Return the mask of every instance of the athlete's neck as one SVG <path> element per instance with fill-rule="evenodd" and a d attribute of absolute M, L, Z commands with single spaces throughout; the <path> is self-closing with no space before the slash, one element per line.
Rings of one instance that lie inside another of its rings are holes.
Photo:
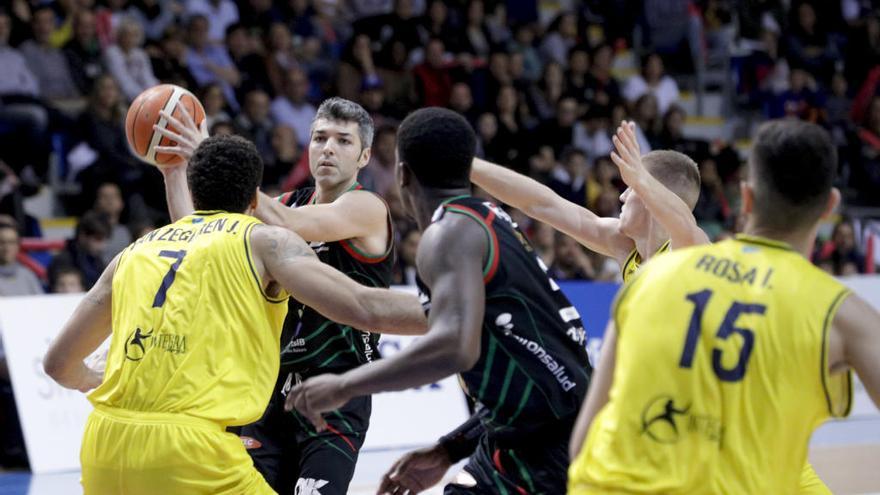
<path fill-rule="evenodd" d="M 634 239 L 636 249 L 642 261 L 646 261 L 656 254 L 660 247 L 669 240 L 669 235 L 663 227 L 656 222 L 652 220 L 647 230 L 647 234 L 643 237 Z"/>
<path fill-rule="evenodd" d="M 316 182 L 315 189 L 315 202 L 318 204 L 332 203 L 343 194 L 351 189 L 357 183 L 357 177 L 355 176 L 349 180 L 341 182 L 340 183 L 330 187 L 321 187 L 319 183 Z"/>
<path fill-rule="evenodd" d="M 452 198 L 459 196 L 470 196 L 472 192 L 469 188 L 457 188 L 455 189 L 422 189 L 419 199 L 414 206 L 415 210 L 415 218 L 420 231 L 423 231 L 430 225 L 432 217 L 437 208 L 444 202 Z"/>
<path fill-rule="evenodd" d="M 807 229 L 799 229 L 788 231 L 780 231 L 776 229 L 760 225 L 760 224 L 750 217 L 743 230 L 744 234 L 786 243 L 794 249 L 808 259 L 811 257 L 818 229 L 818 224 Z"/>

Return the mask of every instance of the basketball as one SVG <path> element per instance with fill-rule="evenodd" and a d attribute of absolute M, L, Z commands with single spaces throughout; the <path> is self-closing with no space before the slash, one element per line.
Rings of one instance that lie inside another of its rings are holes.
<path fill-rule="evenodd" d="M 128 109 L 125 124 L 125 129 L 129 147 L 134 155 L 146 162 L 157 166 L 176 165 L 184 161 L 181 157 L 167 153 L 156 153 L 155 146 L 173 146 L 175 142 L 154 131 L 153 126 L 158 125 L 174 132 L 178 131 L 160 115 L 160 111 L 164 110 L 183 122 L 186 122 L 181 107 L 185 108 L 196 124 L 200 125 L 206 116 L 203 106 L 193 94 L 184 88 L 170 84 L 162 84 L 148 89 L 137 96 Z"/>

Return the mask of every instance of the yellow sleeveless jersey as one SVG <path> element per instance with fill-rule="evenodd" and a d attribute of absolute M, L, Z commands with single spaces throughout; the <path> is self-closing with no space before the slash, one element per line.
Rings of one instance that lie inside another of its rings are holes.
<path fill-rule="evenodd" d="M 754 237 L 740 236 L 717 244 L 693 247 L 669 253 L 652 263 L 623 288 L 612 310 L 618 333 L 616 368 L 607 405 L 598 413 L 590 427 L 585 446 L 570 468 L 569 493 L 760 494 L 797 494 L 811 434 L 827 417 L 848 415 L 851 389 L 850 372 L 830 375 L 827 362 L 829 325 L 848 290 L 785 244 Z"/>
<path fill-rule="evenodd" d="M 227 425 L 248 424 L 258 419 L 264 411 L 277 377 L 281 327 L 287 312 L 287 294 L 267 296 L 255 268 L 249 239 L 251 230 L 260 221 L 250 216 L 220 212 L 197 212 L 170 225 L 157 229 L 134 242 L 120 256 L 112 283 L 112 339 L 103 383 L 88 396 L 93 405 L 139 411 L 185 414 Z"/>
<path fill-rule="evenodd" d="M 641 257 L 637 250 L 634 248 L 625 261 L 621 269 L 622 273 L 622 280 L 625 282 L 629 281 L 638 271 L 641 267 L 642 261 Z M 656 252 L 654 256 L 671 250 L 670 245 L 671 241 L 667 240 Z"/>

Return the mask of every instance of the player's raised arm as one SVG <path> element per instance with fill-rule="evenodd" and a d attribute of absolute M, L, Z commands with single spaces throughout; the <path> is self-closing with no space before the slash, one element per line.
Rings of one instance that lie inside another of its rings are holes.
<path fill-rule="evenodd" d="M 377 195 L 364 191 L 353 191 L 342 195 L 332 203 L 308 205 L 295 208 L 291 208 L 273 199 L 261 192 L 255 214 L 259 219 L 268 224 L 283 227 L 295 232 L 307 241 L 322 242 L 331 242 L 364 237 L 387 231 L 388 211 L 383 201 Z"/>
<path fill-rule="evenodd" d="M 177 132 L 154 124 L 153 130 L 174 142 L 174 146 L 156 146 L 156 151 L 160 153 L 168 153 L 180 156 L 185 160 L 181 165 L 173 166 L 162 166 L 158 167 L 162 173 L 165 181 L 166 193 L 166 198 L 172 223 L 192 213 L 194 208 L 187 180 L 187 162 L 201 142 L 208 137 L 207 119 L 203 120 L 201 127 L 197 126 L 184 105 L 179 105 L 178 108 L 183 116 L 182 120 L 176 118 L 170 113 L 163 110 L 159 112 Z"/>
<path fill-rule="evenodd" d="M 829 353 L 829 366 L 832 373 L 846 366 L 852 367 L 857 373 L 876 407 L 880 408 L 880 313 L 863 299 L 856 295 L 850 295 L 841 304 L 833 321 Z"/>
<path fill-rule="evenodd" d="M 609 400 L 609 393 L 613 379 L 616 360 L 616 329 L 613 321 L 609 321 L 605 334 L 601 356 L 598 366 L 594 372 L 588 392 L 575 424 L 569 443 L 569 454 L 572 461 L 578 456 L 586 440 L 587 434 L 595 416 Z"/>
<path fill-rule="evenodd" d="M 475 157 L 471 173 L 471 180 L 499 200 L 520 210 L 530 217 L 539 220 L 572 237 L 592 250 L 623 262 L 633 248 L 633 242 L 618 230 L 619 219 L 613 218 L 601 218 L 586 208 L 564 199 L 547 186 L 514 171 Z"/>
<path fill-rule="evenodd" d="M 260 226 L 251 232 L 251 241 L 257 262 L 265 271 L 271 279 L 278 283 L 299 301 L 334 321 L 358 328 L 368 328 L 379 332 L 412 335 L 422 334 L 426 329 L 426 318 L 417 297 L 399 291 L 369 288 L 354 281 L 339 271 L 321 262 L 304 241 L 294 233 L 282 228 L 270 226 Z"/>
<path fill-rule="evenodd" d="M 651 214 L 664 228 L 670 236 L 671 248 L 676 249 L 697 244 L 705 244 L 709 242 L 709 238 L 697 224 L 692 212 L 692 208 L 688 204 L 649 173 L 642 162 L 640 148 L 635 135 L 634 124 L 630 122 L 624 122 L 612 138 L 616 149 L 611 155 L 611 159 L 618 166 L 623 181 L 638 194 Z"/>
<path fill-rule="evenodd" d="M 473 367 L 480 355 L 480 339 L 485 306 L 485 289 L 482 274 L 484 259 L 488 249 L 488 238 L 479 225 L 468 217 L 453 215 L 425 230 L 416 259 L 419 271 L 432 293 L 432 303 L 427 334 L 394 356 L 362 366 L 341 375 L 323 375 L 307 380 L 293 389 L 286 401 L 287 409 L 295 408 L 310 418 L 319 418 L 319 414 L 335 409 L 355 396 L 405 389 L 430 383 Z"/>
<path fill-rule="evenodd" d="M 63 327 L 59 335 L 53 339 L 43 360 L 43 366 L 46 373 L 62 386 L 86 392 L 100 385 L 104 374 L 91 368 L 84 363 L 84 359 L 94 352 L 111 333 L 112 279 L 120 256 L 116 256 L 106 268 L 97 282 L 88 292 Z"/>

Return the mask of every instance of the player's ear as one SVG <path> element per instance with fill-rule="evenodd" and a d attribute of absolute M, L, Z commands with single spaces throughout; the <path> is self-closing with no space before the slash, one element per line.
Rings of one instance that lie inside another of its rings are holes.
<path fill-rule="evenodd" d="M 361 169 L 365 167 L 369 163 L 371 156 L 371 147 L 367 147 L 362 150 L 359 159 L 358 164 L 358 168 Z"/>
<path fill-rule="evenodd" d="M 260 188 L 256 189 L 255 193 L 249 205 L 250 210 L 255 212 L 257 208 L 259 199 L 259 189 Z"/>
<path fill-rule="evenodd" d="M 753 208 L 754 200 L 754 191 L 751 185 L 745 180 L 740 181 L 741 205 L 741 215 L 748 215 L 752 212 Z"/>
<path fill-rule="evenodd" d="M 823 213 L 822 218 L 827 218 L 831 216 L 831 215 L 840 203 L 841 199 L 841 195 L 840 191 L 836 187 L 832 187 L 831 192 L 828 199 L 825 210 Z"/>
<path fill-rule="evenodd" d="M 397 161 L 396 172 L 398 184 L 401 188 L 405 187 L 409 185 L 412 179 L 412 172 L 406 163 L 402 161 Z"/>

